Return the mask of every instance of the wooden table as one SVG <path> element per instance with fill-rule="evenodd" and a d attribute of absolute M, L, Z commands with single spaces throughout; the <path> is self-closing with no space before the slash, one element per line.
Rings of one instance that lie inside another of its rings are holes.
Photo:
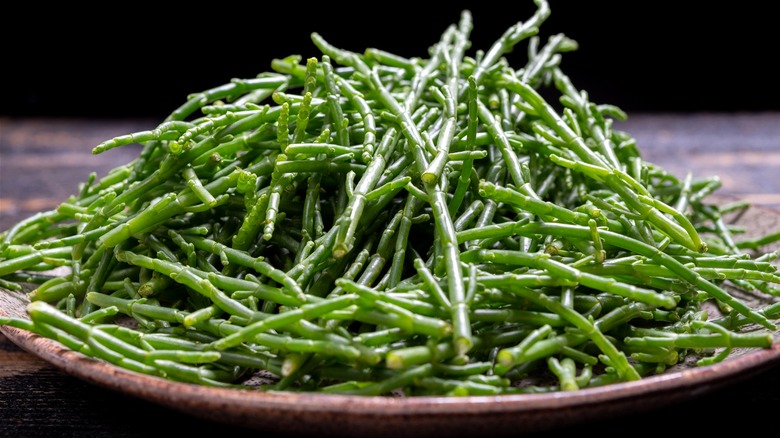
<path fill-rule="evenodd" d="M 228 426 L 201 419 L 95 386 L 70 376 L 22 350 L 0 335 L 0 437 L 51 436 L 132 437 L 152 436 L 153 432 L 176 431 L 178 436 L 198 435 L 243 436 L 252 432 L 237 426 Z M 737 196 L 754 204 L 780 209 L 780 112 L 771 113 L 632 115 L 629 120 L 615 125 L 635 136 L 646 160 L 656 163 L 679 177 L 690 171 L 696 176 L 720 176 L 723 185 L 718 193 Z M 131 145 L 96 156 L 90 155 L 91 148 L 100 142 L 118 135 L 153 128 L 156 124 L 147 120 L 113 120 L 25 119 L 0 118 L 0 230 L 5 230 L 17 221 L 37 211 L 52 208 L 74 192 L 91 171 L 99 174 L 133 159 L 138 150 Z M 734 427 L 751 434 L 751 428 L 737 427 L 746 422 L 757 425 L 776 423 L 775 415 L 780 414 L 780 365 L 731 385 L 711 391 L 689 402 L 563 429 L 562 433 L 599 433 L 612 426 L 627 431 L 640 429 L 659 434 L 676 434 L 675 422 L 695 434 L 722 433 Z"/>

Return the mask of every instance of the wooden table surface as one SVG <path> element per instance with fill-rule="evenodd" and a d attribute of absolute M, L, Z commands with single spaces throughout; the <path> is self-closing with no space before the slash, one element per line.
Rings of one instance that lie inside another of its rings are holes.
<path fill-rule="evenodd" d="M 70 376 L 21 349 L 0 334 L 0 437 L 52 436 L 131 437 L 163 435 L 155 432 L 176 431 L 177 436 L 201 435 L 242 436 L 253 432 L 236 425 L 223 425 L 95 386 Z M 690 170 L 696 176 L 719 176 L 723 184 L 718 193 L 737 196 L 755 204 L 780 210 L 780 112 L 722 114 L 636 114 L 615 126 L 634 135 L 644 157 L 680 177 Z M 133 159 L 138 150 L 132 146 L 119 148 L 97 156 L 90 155 L 91 148 L 100 142 L 118 135 L 153 128 L 155 124 L 147 120 L 108 120 L 30 119 L 0 118 L 0 230 L 5 230 L 16 222 L 38 211 L 52 208 L 72 193 L 91 171 L 99 174 Z M 779 365 L 732 385 L 708 391 L 690 401 L 614 418 L 602 419 L 559 431 L 563 433 L 600 433 L 614 426 L 627 431 L 647 427 L 659 434 L 676 434 L 674 427 L 686 427 L 693 433 L 704 435 L 736 428 L 752 434 L 750 425 L 777 424 L 775 415 L 780 414 L 780 369 Z"/>

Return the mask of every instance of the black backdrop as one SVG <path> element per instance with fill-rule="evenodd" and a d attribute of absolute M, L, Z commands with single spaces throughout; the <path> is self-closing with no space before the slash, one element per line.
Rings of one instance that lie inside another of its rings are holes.
<path fill-rule="evenodd" d="M 251 8 L 223 1 L 165 8 L 161 5 L 146 8 L 139 3 L 114 3 L 109 7 L 50 6 L 20 5 L 22 11 L 6 15 L 8 25 L 2 26 L 2 94 L 0 98 L 0 116 L 135 117 L 163 117 L 185 100 L 187 94 L 220 85 L 235 77 L 251 77 L 270 69 L 271 59 L 291 55 L 320 56 L 309 35 L 315 30 L 336 46 L 359 52 L 370 46 L 409 56 L 427 56 L 427 50 L 450 24 L 456 23 L 466 8 L 473 16 L 470 56 L 478 49 L 486 50 L 511 24 L 528 18 L 536 8 L 531 0 L 448 2 L 438 5 L 419 2 L 385 1 L 344 5 L 331 1 L 307 5 L 303 2 L 255 2 Z M 541 37 L 561 32 L 579 42 L 579 51 L 564 54 L 562 66 L 578 87 L 588 91 L 593 102 L 614 104 L 628 112 L 683 111 L 759 111 L 780 109 L 776 60 L 780 43 L 770 2 L 620 1 L 578 1 L 550 0 L 552 13 L 541 29 Z M 515 67 L 523 65 L 525 44 L 508 58 Z"/>

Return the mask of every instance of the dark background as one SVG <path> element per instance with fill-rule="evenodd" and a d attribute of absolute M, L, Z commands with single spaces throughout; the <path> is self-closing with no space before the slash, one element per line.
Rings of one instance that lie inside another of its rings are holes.
<path fill-rule="evenodd" d="M 474 25 L 469 56 L 479 49 L 486 50 L 512 23 L 529 18 L 536 8 L 531 0 L 517 0 L 508 2 L 475 1 L 434 4 L 392 1 L 359 3 L 354 6 L 331 1 L 308 6 L 301 2 L 255 2 L 250 9 L 228 2 L 176 7 L 163 12 L 162 6 L 145 7 L 138 3 L 117 4 L 107 11 L 100 8 L 77 10 L 77 6 L 20 6 L 23 11 L 5 15 L 9 23 L 0 30 L 5 51 L 0 68 L 3 90 L 0 96 L 0 116 L 129 117 L 162 118 L 186 100 L 186 95 L 220 85 L 235 77 L 248 78 L 269 70 L 272 59 L 294 54 L 320 56 L 309 36 L 314 30 L 336 46 L 359 52 L 371 46 L 409 57 L 427 57 L 427 50 L 449 25 L 458 22 L 462 10 L 471 10 Z M 615 104 L 627 112 L 763 111 L 780 109 L 776 66 L 779 40 L 771 2 L 560 1 L 550 0 L 552 15 L 541 27 L 542 38 L 561 32 L 580 43 L 579 51 L 564 54 L 562 67 L 578 88 L 586 90 L 593 102 Z M 525 42 L 508 58 L 517 69 L 525 62 Z"/>

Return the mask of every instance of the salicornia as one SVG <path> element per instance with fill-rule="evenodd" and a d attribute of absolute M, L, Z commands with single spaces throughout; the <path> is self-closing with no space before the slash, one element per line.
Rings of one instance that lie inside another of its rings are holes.
<path fill-rule="evenodd" d="M 735 348 L 770 348 L 775 340 L 780 279 L 769 246 L 780 238 L 780 233 L 740 240 L 723 216 L 748 205 L 707 202 L 719 180 L 688 175 L 681 180 L 643 159 L 633 137 L 613 125 L 626 115 L 615 106 L 596 104 L 563 71 L 561 58 L 578 44 L 561 33 L 542 41 L 539 30 L 551 13 L 546 0 L 535 0 L 537 13 L 509 28 L 490 48 L 471 48 L 472 18 L 468 10 L 420 58 L 407 58 L 372 47 L 361 53 L 333 46 L 322 33 L 310 34 L 320 56 L 274 59 L 270 71 L 193 94 L 154 129 L 120 136 L 94 146 L 94 155 L 129 145 L 142 145 L 138 158 L 98 179 L 93 175 L 56 209 L 32 216 L 0 234 L 0 287 L 27 294 L 29 319 L 0 316 L 0 323 L 40 334 L 81 353 L 136 372 L 184 382 L 248 389 L 267 391 L 300 391 L 366 395 L 487 395 L 577 390 L 659 374 L 690 357 L 705 365 L 725 360 Z M 525 65 L 511 66 L 504 54 L 519 53 L 522 43 L 528 46 Z M 744 292 L 761 295 L 765 307 L 744 300 Z"/>

